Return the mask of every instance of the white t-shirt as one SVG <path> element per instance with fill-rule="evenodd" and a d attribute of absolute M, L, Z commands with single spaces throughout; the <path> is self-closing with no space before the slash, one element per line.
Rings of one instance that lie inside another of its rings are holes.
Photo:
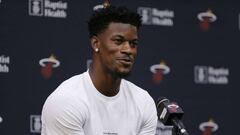
<path fill-rule="evenodd" d="M 117 95 L 112 97 L 108 97 L 100 93 L 94 86 L 88 72 L 75 76 L 67 80 L 60 85 L 47 99 L 43 107 L 42 114 L 42 130 L 41 135 L 154 135 L 156 131 L 157 121 L 157 116 L 155 104 L 153 100 L 147 92 L 139 87 L 128 81 L 123 79 L 121 80 L 120 89 Z"/>

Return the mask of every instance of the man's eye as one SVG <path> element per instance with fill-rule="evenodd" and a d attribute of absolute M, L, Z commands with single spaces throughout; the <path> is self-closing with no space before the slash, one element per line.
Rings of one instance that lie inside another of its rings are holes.
<path fill-rule="evenodd" d="M 121 39 L 114 39 L 115 44 L 118 44 L 119 45 L 123 43 L 124 41 Z"/>
<path fill-rule="evenodd" d="M 131 47 L 136 47 L 138 45 L 138 41 L 134 41 L 130 42 Z"/>

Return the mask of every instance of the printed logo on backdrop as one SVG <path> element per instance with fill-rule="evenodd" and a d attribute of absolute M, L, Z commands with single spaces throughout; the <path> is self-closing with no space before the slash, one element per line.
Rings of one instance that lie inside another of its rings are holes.
<path fill-rule="evenodd" d="M 150 67 L 150 70 L 153 74 L 152 79 L 155 84 L 161 84 L 159 83 L 163 80 L 163 76 L 166 74 L 170 73 L 170 68 L 166 65 L 164 61 L 161 61 L 160 64 L 155 64 Z"/>
<path fill-rule="evenodd" d="M 239 31 L 240 29 L 240 13 L 239 15 Z"/>
<path fill-rule="evenodd" d="M 33 133 L 41 133 L 41 115 L 30 115 L 30 132 Z"/>
<path fill-rule="evenodd" d="M 229 69 L 227 68 L 215 68 L 211 66 L 195 66 L 194 69 L 194 79 L 195 83 L 200 84 L 228 84 L 229 82 L 228 75 L 229 77 Z"/>
<path fill-rule="evenodd" d="M 218 126 L 211 118 L 208 122 L 204 122 L 199 125 L 199 129 L 202 131 L 202 135 L 212 135 L 212 132 L 214 132 L 218 130 Z"/>
<path fill-rule="evenodd" d="M 54 2 L 50 0 L 29 0 L 29 15 L 32 16 L 40 16 L 56 18 L 66 18 L 67 16 L 67 2 L 65 2 L 61 0 L 54 1 Z"/>
<path fill-rule="evenodd" d="M 147 25 L 151 25 L 168 26 L 172 26 L 174 25 L 173 21 L 174 15 L 174 11 L 166 9 L 167 10 L 160 10 L 156 8 L 144 7 L 138 7 L 138 12 L 142 17 L 142 24 Z"/>
<path fill-rule="evenodd" d="M 10 61 L 10 57 L 9 56 L 1 55 L 0 56 L 0 73 L 8 73 L 10 69 L 9 67 Z"/>
<path fill-rule="evenodd" d="M 60 66 L 60 61 L 56 59 L 56 58 L 53 54 L 48 58 L 44 58 L 39 61 L 39 63 L 42 68 L 41 67 L 41 72 L 42 76 L 46 79 L 48 79 L 52 76 L 53 70 L 53 68 L 56 68 Z"/>
<path fill-rule="evenodd" d="M 0 115 L 0 125 L 3 121 L 3 119 Z"/>
<path fill-rule="evenodd" d="M 86 69 L 89 69 L 91 62 L 92 64 L 92 59 L 87 59 L 86 64 Z"/>
<path fill-rule="evenodd" d="M 200 29 L 205 32 L 209 30 L 210 26 L 210 23 L 215 22 L 217 19 L 217 17 L 210 9 L 205 12 L 203 12 L 199 13 L 197 17 L 200 21 Z"/>

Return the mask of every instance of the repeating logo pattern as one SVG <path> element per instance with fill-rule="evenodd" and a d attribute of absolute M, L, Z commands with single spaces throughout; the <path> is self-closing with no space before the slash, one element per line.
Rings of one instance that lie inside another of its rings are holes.
<path fill-rule="evenodd" d="M 3 121 L 3 119 L 0 115 L 0 125 Z"/>
<path fill-rule="evenodd" d="M 163 76 L 164 75 L 170 73 L 170 68 L 166 65 L 164 61 L 163 61 L 161 62 L 159 63 L 161 64 L 155 64 L 150 67 L 150 71 L 154 74 L 153 75 L 152 79 L 155 84 L 160 84 L 161 80 L 162 82 Z"/>
<path fill-rule="evenodd" d="M 60 0 L 56 1 L 44 0 L 29 0 L 29 15 L 32 16 L 42 16 L 46 17 L 61 18 L 66 18 L 67 16 L 67 2 L 64 2 Z"/>
<path fill-rule="evenodd" d="M 218 130 L 218 126 L 211 118 L 208 122 L 204 122 L 199 125 L 199 129 L 202 131 L 202 135 L 212 135 L 212 132 L 214 132 Z"/>
<path fill-rule="evenodd" d="M 229 73 L 229 69 L 227 68 L 215 68 L 211 66 L 195 66 L 194 69 L 194 79 L 195 83 L 200 84 L 227 84 L 229 83 L 228 79 Z"/>
<path fill-rule="evenodd" d="M 205 12 L 203 12 L 199 13 L 197 17 L 200 21 L 200 27 L 202 31 L 208 31 L 210 27 L 210 23 L 215 22 L 217 19 L 217 17 L 210 9 Z"/>
<path fill-rule="evenodd" d="M 9 67 L 10 61 L 10 57 L 9 56 L 1 55 L 0 56 L 0 73 L 8 73 L 10 71 Z"/>
<path fill-rule="evenodd" d="M 92 62 L 92 59 L 87 59 L 86 64 L 86 69 L 90 69 L 89 68 Z"/>
<path fill-rule="evenodd" d="M 43 3 L 44 5 L 43 0 L 29 0 L 29 15 L 36 16 L 43 16 Z"/>
<path fill-rule="evenodd" d="M 60 61 L 56 59 L 54 55 L 52 55 L 48 58 L 44 58 L 39 61 L 40 66 L 42 66 L 41 73 L 43 77 L 47 79 L 51 77 L 53 72 L 53 68 L 56 68 L 60 66 Z"/>
<path fill-rule="evenodd" d="M 167 10 L 160 10 L 156 8 L 144 7 L 138 7 L 138 12 L 142 17 L 142 24 L 147 25 L 151 25 L 168 26 L 172 26 L 174 25 L 173 21 L 174 15 L 174 11 L 166 9 Z"/>
<path fill-rule="evenodd" d="M 33 133 L 41 133 L 41 115 L 30 115 L 30 132 Z"/>

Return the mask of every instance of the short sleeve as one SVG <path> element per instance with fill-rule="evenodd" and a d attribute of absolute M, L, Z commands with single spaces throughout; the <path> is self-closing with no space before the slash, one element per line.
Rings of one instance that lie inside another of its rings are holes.
<path fill-rule="evenodd" d="M 63 98 L 56 97 L 52 97 L 48 98 L 44 105 L 41 118 L 42 118 L 42 130 L 41 135 L 84 135 L 83 127 L 87 116 L 87 111 L 86 107 L 83 102 L 80 101 L 70 97 L 61 97 Z"/>
<path fill-rule="evenodd" d="M 155 135 L 157 124 L 157 113 L 155 103 L 151 97 L 150 98 L 150 94 L 148 98 L 147 98 L 143 108 L 144 108 L 143 113 L 143 125 L 142 123 L 140 131 L 139 135 Z"/>

